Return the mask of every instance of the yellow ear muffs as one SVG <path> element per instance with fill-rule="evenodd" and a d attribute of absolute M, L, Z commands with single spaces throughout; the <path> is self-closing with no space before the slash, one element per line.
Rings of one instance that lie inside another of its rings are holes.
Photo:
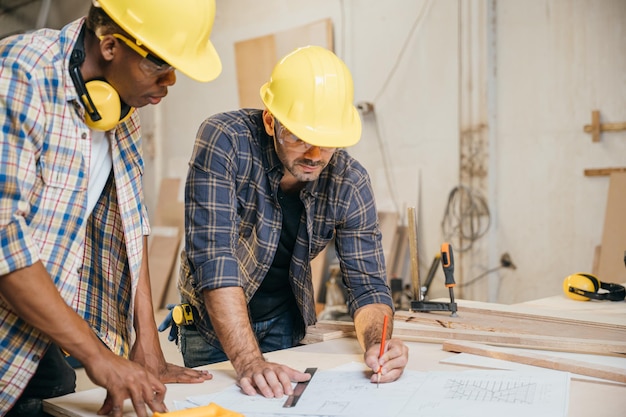
<path fill-rule="evenodd" d="M 617 301 L 623 301 L 626 297 L 626 288 L 621 285 L 610 283 L 602 283 L 598 278 L 593 275 L 584 273 L 576 273 L 566 277 L 563 282 L 563 290 L 566 296 L 577 301 L 587 301 L 591 299 Z M 601 289 L 606 292 L 597 292 Z"/>
<path fill-rule="evenodd" d="M 89 127 L 96 130 L 107 131 L 113 129 L 118 124 L 129 118 L 132 113 L 133 108 L 129 108 L 125 114 L 121 114 L 124 107 L 129 107 L 123 105 L 117 92 L 111 85 L 104 81 L 98 80 L 94 80 L 86 83 L 86 89 L 95 108 L 100 116 L 99 120 L 92 120 L 93 111 L 86 111 L 85 122 Z M 81 99 L 86 107 L 90 105 L 89 101 L 85 101 L 81 96 Z"/>
<path fill-rule="evenodd" d="M 119 95 L 115 89 L 105 81 L 101 80 L 93 80 L 85 83 L 80 70 L 81 65 L 85 59 L 85 55 L 83 43 L 84 39 L 85 27 L 83 26 L 70 57 L 70 64 L 69 68 L 70 76 L 73 82 L 80 100 L 85 110 L 85 123 L 91 128 L 96 130 L 107 131 L 113 129 L 117 124 L 126 120 L 132 113 L 134 109 L 121 101 Z"/>

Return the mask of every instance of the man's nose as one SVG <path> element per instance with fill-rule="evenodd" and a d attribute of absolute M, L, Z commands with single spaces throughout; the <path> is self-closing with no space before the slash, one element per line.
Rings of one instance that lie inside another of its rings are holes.
<path fill-rule="evenodd" d="M 311 146 L 305 153 L 306 157 L 313 160 L 317 160 L 321 159 L 321 150 L 319 146 Z"/>
<path fill-rule="evenodd" d="M 157 79 L 157 84 L 161 86 L 167 86 L 165 87 L 173 86 L 176 82 L 176 76 L 175 71 L 173 68 L 172 70 L 167 72 L 161 76 Z"/>

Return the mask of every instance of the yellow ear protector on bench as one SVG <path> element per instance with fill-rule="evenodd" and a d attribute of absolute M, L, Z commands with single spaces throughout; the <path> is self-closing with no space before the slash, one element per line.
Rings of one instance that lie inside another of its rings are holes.
<path fill-rule="evenodd" d="M 84 44 L 84 37 L 85 27 L 83 26 L 80 33 L 73 51 L 70 57 L 70 75 L 78 94 L 80 100 L 86 111 L 85 122 L 89 127 L 95 130 L 106 131 L 113 129 L 116 125 L 125 120 L 129 117 L 134 109 L 121 101 L 118 93 L 110 84 L 102 80 L 93 80 L 85 83 L 81 73 L 80 68 L 85 59 Z"/>
<path fill-rule="evenodd" d="M 577 273 L 567 276 L 563 282 L 563 288 L 565 295 L 572 299 L 580 301 L 587 301 L 591 299 L 601 300 L 620 301 L 624 300 L 626 296 L 626 288 L 621 285 L 610 283 L 603 283 L 598 278 L 593 275 L 584 273 Z M 607 291 L 605 292 L 599 292 L 600 289 Z"/>

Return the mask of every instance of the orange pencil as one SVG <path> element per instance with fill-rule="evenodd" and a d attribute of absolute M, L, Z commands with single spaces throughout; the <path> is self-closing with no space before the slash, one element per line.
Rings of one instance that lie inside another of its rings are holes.
<path fill-rule="evenodd" d="M 384 353 L 385 349 L 386 336 L 387 330 L 388 318 L 385 314 L 384 319 L 382 332 L 381 341 L 381 345 L 380 349 L 379 358 L 380 359 Z M 377 373 L 377 388 L 378 388 L 382 371 L 382 367 L 380 364 Z"/>

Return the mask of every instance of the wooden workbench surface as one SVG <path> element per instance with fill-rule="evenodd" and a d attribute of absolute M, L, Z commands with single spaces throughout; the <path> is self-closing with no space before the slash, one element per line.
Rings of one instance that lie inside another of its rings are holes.
<path fill-rule="evenodd" d="M 569 417 L 618 417 L 626 408 L 626 384 L 592 382 L 572 379 L 570 389 Z M 342 338 L 266 354 L 269 360 L 278 361 L 299 369 L 314 367 L 321 369 L 329 369 L 349 362 L 362 360 L 360 348 L 356 340 L 352 338 Z M 56 416 L 87 417 L 96 417 L 96 413 L 105 398 L 105 390 L 97 388 L 46 401 L 46 411 Z M 213 373 L 214 379 L 201 384 L 169 384 L 165 403 L 173 410 L 173 400 L 183 400 L 188 396 L 219 391 L 235 383 L 234 372 L 229 362 L 204 367 Z M 410 350 L 410 361 L 408 369 L 423 371 L 440 370 L 459 371 L 473 368 L 463 366 L 444 364 L 439 362 L 456 354 L 443 351 L 440 344 L 408 342 Z M 133 416 L 132 407 L 127 403 L 124 415 Z"/>

